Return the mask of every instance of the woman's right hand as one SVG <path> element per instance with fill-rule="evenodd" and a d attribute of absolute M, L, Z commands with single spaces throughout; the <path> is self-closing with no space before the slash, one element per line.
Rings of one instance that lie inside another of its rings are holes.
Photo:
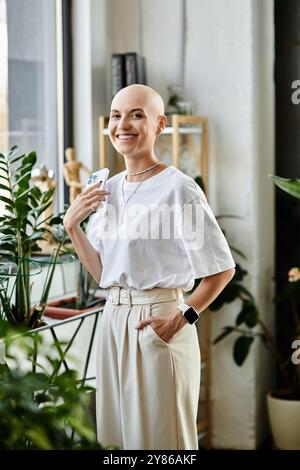
<path fill-rule="evenodd" d="M 102 205 L 102 201 L 104 201 L 109 192 L 104 190 L 99 189 L 99 182 L 97 182 L 91 185 L 90 185 L 79 195 L 75 199 L 68 209 L 63 219 L 63 223 L 67 231 L 73 227 L 77 226 L 92 213 L 96 211 L 98 207 Z"/>

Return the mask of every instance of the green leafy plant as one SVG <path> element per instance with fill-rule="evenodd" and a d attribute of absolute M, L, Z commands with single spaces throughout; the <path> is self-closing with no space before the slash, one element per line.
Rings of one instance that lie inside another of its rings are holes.
<path fill-rule="evenodd" d="M 52 204 L 54 188 L 42 192 L 38 187 L 31 184 L 31 174 L 37 159 L 35 152 L 18 156 L 16 145 L 5 155 L 0 153 L 0 203 L 5 207 L 0 219 L 0 317 L 5 319 L 12 325 L 22 325 L 32 328 L 42 325 L 41 320 L 47 301 L 56 264 L 63 247 L 65 236 L 56 230 L 58 226 L 62 226 L 62 214 L 45 218 L 45 210 Z M 48 267 L 46 278 L 38 305 L 33 306 L 31 301 L 32 279 L 33 274 L 39 272 L 40 266 L 32 257 L 33 253 L 42 251 L 37 242 L 44 239 L 47 233 L 57 242 L 57 247 L 53 251 Z M 14 278 L 13 288 L 9 291 L 9 279 Z"/>
<path fill-rule="evenodd" d="M 34 363 L 38 370 L 24 371 L 17 359 L 13 349 L 16 337 L 10 333 L 6 340 L 7 352 L 6 356 L 9 360 L 9 366 L 5 364 L 0 364 L 0 450 L 37 450 L 104 449 L 101 445 L 97 443 L 93 420 L 91 414 L 90 402 L 94 388 L 82 384 L 74 370 L 68 369 L 58 374 L 46 373 L 46 369 L 52 370 L 57 368 L 57 359 L 49 353 L 44 352 L 48 367 Z M 18 340 L 18 347 L 26 350 L 25 356 L 34 358 L 34 348 L 30 347 L 30 342 L 33 338 L 28 337 L 20 344 Z M 42 343 L 40 337 L 38 342 Z"/>
<path fill-rule="evenodd" d="M 76 308 L 79 309 L 94 307 L 100 303 L 103 303 L 103 298 L 100 299 L 96 297 L 96 292 L 98 288 L 98 285 L 95 285 L 95 282 L 89 272 L 84 268 L 82 264 L 80 264 L 79 272 L 78 285 L 78 298 Z"/>
<path fill-rule="evenodd" d="M 286 358 L 282 357 L 275 339 L 262 319 L 252 294 L 241 284 L 243 277 L 248 273 L 237 264 L 236 273 L 234 277 L 214 302 L 210 306 L 211 310 L 217 310 L 224 304 L 239 298 L 241 302 L 241 308 L 236 318 L 235 325 L 223 327 L 223 331 L 214 341 L 214 345 L 234 332 L 236 336 L 233 347 L 233 358 L 235 363 L 239 366 L 243 365 L 250 351 L 252 345 L 255 338 L 259 338 L 271 352 L 278 367 L 278 370 L 285 384 L 286 395 L 294 399 L 300 400 L 300 378 L 299 367 L 292 363 L 292 355 L 294 351 Z M 284 300 L 289 299 L 293 310 L 294 330 L 294 335 L 291 342 L 300 337 L 300 316 L 299 312 L 300 296 L 300 268 L 293 268 L 290 272 L 289 281 L 295 281 L 292 283 L 288 281 L 283 291 L 274 301 L 279 304 Z M 274 183 L 280 188 L 289 194 L 300 199 L 300 180 L 296 179 L 287 179 L 276 176 L 272 176 Z"/>
<path fill-rule="evenodd" d="M 67 239 L 62 222 L 64 213 L 46 216 L 45 211 L 52 205 L 54 189 L 43 191 L 31 183 L 32 171 L 36 162 L 35 151 L 25 155 L 17 155 L 17 147 L 13 147 L 7 154 L 0 154 L 0 311 L 0 352 L 1 360 L 5 359 L 9 366 L 1 365 L 0 376 L 0 442 L 0 449 L 50 449 L 101 448 L 96 441 L 94 432 L 86 421 L 87 414 L 86 405 L 90 399 L 93 389 L 85 385 L 91 349 L 91 343 L 88 352 L 83 377 L 80 381 L 75 371 L 70 368 L 66 357 L 85 318 L 81 318 L 70 340 L 66 341 L 66 347 L 58 338 L 53 326 L 49 325 L 44 326 L 43 315 L 47 303 L 56 265 L 61 262 L 73 260 L 76 258 L 65 245 Z M 32 297 L 33 277 L 41 272 L 43 264 L 49 265 L 38 303 L 33 306 Z M 41 357 L 39 332 L 48 330 L 54 341 L 46 347 L 55 357 L 45 354 L 48 363 L 41 365 L 36 361 Z M 39 256 L 38 261 L 36 256 L 41 250 L 38 242 L 51 237 L 54 248 L 50 260 Z M 34 333 L 32 350 L 21 351 L 19 345 L 20 338 L 24 338 Z M 3 343 L 9 341 L 11 328 L 13 329 L 14 343 L 18 343 L 12 355 L 7 347 L 4 354 Z M 30 372 L 24 370 L 23 364 L 27 363 L 31 355 L 32 367 Z M 17 364 L 10 366 L 21 353 L 22 368 Z M 92 336 L 96 326 L 96 316 Z M 63 365 L 65 370 L 61 371 Z"/>
<path fill-rule="evenodd" d="M 270 175 L 270 176 L 275 184 L 281 189 L 290 195 L 299 199 L 300 199 L 300 180 L 296 178 L 285 178 L 273 175 Z"/>
<path fill-rule="evenodd" d="M 77 283 L 77 287 L 76 298 L 69 299 L 65 299 L 61 301 L 61 307 L 68 309 L 84 310 L 105 303 L 105 298 L 97 296 L 97 290 L 99 289 L 99 285 L 95 281 L 90 273 L 86 269 L 80 262 Z M 80 224 L 82 229 L 85 231 L 89 218 L 89 217 Z M 69 251 L 74 254 L 74 258 L 77 258 L 77 254 L 73 248 L 69 248 Z M 71 241 L 66 233 L 66 242 L 71 244 Z"/>

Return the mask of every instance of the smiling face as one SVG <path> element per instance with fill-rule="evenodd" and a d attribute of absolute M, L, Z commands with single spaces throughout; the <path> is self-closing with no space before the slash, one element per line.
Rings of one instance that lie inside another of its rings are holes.
<path fill-rule="evenodd" d="M 164 114 L 164 105 L 160 96 L 151 88 L 144 85 L 131 85 L 120 90 L 115 96 L 112 102 L 108 127 L 109 135 L 111 141 L 116 150 L 121 154 L 127 157 L 138 156 L 149 156 L 153 153 L 153 148 L 156 136 L 163 130 L 166 124 L 166 117 Z"/>

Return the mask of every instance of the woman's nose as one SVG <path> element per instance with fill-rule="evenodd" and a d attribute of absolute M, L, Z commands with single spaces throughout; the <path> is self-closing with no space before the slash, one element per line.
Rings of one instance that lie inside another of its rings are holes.
<path fill-rule="evenodd" d="M 121 117 L 118 123 L 118 126 L 119 130 L 127 130 L 129 129 L 131 125 L 129 119 L 127 117 L 123 117 L 122 119 Z"/>

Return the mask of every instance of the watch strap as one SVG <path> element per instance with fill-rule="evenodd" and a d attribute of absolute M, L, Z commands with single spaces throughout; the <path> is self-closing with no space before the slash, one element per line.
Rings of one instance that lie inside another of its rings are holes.
<path fill-rule="evenodd" d="M 199 315 L 197 311 L 196 311 L 194 307 L 184 302 L 177 306 L 177 307 L 180 311 L 181 309 L 182 314 L 184 315 L 184 314 L 188 309 L 192 308 L 195 312 L 195 314 L 196 312 L 198 316 Z"/>

